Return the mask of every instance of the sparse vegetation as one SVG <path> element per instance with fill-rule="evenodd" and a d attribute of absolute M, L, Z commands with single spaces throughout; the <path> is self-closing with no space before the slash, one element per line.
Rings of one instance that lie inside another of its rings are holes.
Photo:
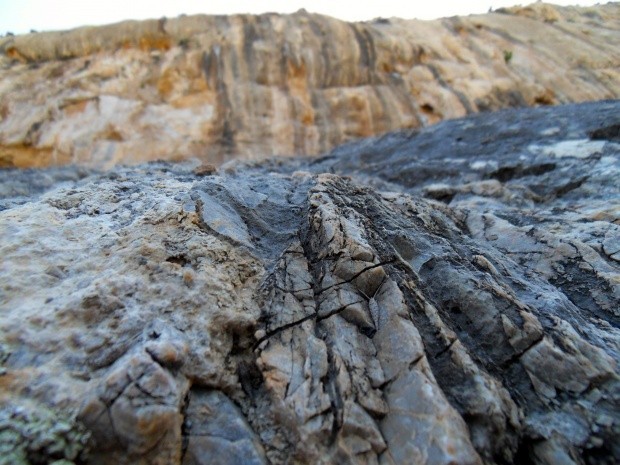
<path fill-rule="evenodd" d="M 79 461 L 85 450 L 89 434 L 81 425 L 77 424 L 74 420 L 40 405 L 35 406 L 27 405 L 5 405 L 0 407 L 0 465 L 11 464 L 27 465 L 43 463 L 50 463 L 66 465 L 71 465 Z"/>
<path fill-rule="evenodd" d="M 508 50 L 504 50 L 503 53 L 504 60 L 506 64 L 509 64 L 511 61 L 513 57 L 513 52 Z"/>

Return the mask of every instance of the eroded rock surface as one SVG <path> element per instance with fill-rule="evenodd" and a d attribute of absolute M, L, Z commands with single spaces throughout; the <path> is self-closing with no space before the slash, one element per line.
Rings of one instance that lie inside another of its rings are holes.
<path fill-rule="evenodd" d="M 619 307 L 620 299 L 620 145 L 616 137 L 620 102 L 604 102 L 544 109 L 514 110 L 442 123 L 421 132 L 402 132 L 341 147 L 321 159 L 278 159 L 260 163 L 235 162 L 215 171 L 184 164 L 153 163 L 71 178 L 68 171 L 42 171 L 49 177 L 31 192 L 20 191 L 20 171 L 6 170 L 0 219 L 1 396 L 4 412 L 34 403 L 69 416 L 88 442 L 67 459 L 92 464 L 314 463 L 405 464 L 612 464 L 620 460 Z"/>
<path fill-rule="evenodd" d="M 237 157 L 256 159 L 271 155 L 320 154 L 348 140 L 405 128 L 413 128 L 477 112 L 507 108 L 620 98 L 620 2 L 586 8 L 558 7 L 539 3 L 482 15 L 421 21 L 394 18 L 352 23 L 302 11 L 289 15 L 193 16 L 82 28 L 70 31 L 29 34 L 0 39 L 0 167 L 36 167 L 77 163 L 98 167 L 155 160 L 176 160 L 195 157 L 218 163 Z"/>

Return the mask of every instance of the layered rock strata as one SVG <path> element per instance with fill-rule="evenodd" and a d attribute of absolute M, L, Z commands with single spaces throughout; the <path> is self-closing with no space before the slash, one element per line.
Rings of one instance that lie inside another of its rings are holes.
<path fill-rule="evenodd" d="M 319 154 L 349 140 L 399 129 L 420 127 L 446 119 L 502 108 L 620 98 L 620 3 L 610 3 L 590 8 L 562 8 L 538 3 L 525 8 L 507 9 L 484 15 L 425 21 L 390 18 L 352 24 L 303 11 L 290 15 L 195 16 L 137 22 L 131 21 L 103 27 L 89 27 L 63 32 L 38 33 L 0 39 L 0 167 L 34 167 L 79 163 L 98 167 L 160 159 L 176 160 L 194 157 L 217 163 L 236 157 L 261 158 L 268 155 Z"/>
<path fill-rule="evenodd" d="M 59 460 L 91 464 L 258 464 L 269 463 L 450 464 L 612 464 L 620 459 L 619 321 L 620 285 L 620 175 L 619 102 L 502 112 L 443 123 L 421 132 L 403 132 L 344 146 L 321 159 L 281 159 L 260 163 L 231 163 L 217 171 L 159 162 L 91 174 L 68 168 L 38 172 L 0 171 L 3 186 L 0 217 L 0 400 L 0 450 L 18 450 L 24 463 Z M 63 419 L 59 428 L 39 427 L 55 415 Z M 29 193 L 22 185 L 35 179 Z"/>

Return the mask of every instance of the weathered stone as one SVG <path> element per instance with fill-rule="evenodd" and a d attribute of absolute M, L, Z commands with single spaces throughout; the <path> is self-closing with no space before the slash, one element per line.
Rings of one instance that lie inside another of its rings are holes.
<path fill-rule="evenodd" d="M 86 455 L 86 449 L 89 433 L 66 412 L 54 411 L 43 405 L 32 402 L 16 402 L 14 398 L 7 404 L 3 398 L 0 408 L 0 463 L 7 464 L 51 463 L 65 465 L 73 465 L 80 462 Z"/>
<path fill-rule="evenodd" d="M 48 178 L 28 191 L 21 188 L 34 172 L 6 171 L 0 215 L 0 393 L 4 405 L 39 405 L 71 413 L 69 433 L 52 435 L 62 448 L 36 446 L 43 435 L 0 431 L 0 449 L 11 445 L 51 456 L 62 449 L 66 459 L 93 464 L 309 463 L 396 464 L 614 463 L 620 460 L 619 320 L 620 268 L 614 257 L 619 236 L 620 146 L 614 136 L 620 102 L 606 102 L 501 112 L 441 123 L 420 133 L 402 132 L 341 146 L 323 158 L 292 158 L 253 163 L 235 161 L 206 176 L 192 164 L 153 163 L 72 177 L 70 168 L 41 171 Z M 86 433 L 91 437 L 88 456 L 83 452 Z M 20 417 L 19 423 L 38 422 L 35 417 Z"/>
<path fill-rule="evenodd" d="M 261 444 L 245 421 L 242 414 L 234 404 L 224 395 L 218 391 L 204 392 L 197 390 L 190 393 L 188 400 L 189 404 L 186 411 L 185 430 L 187 437 L 187 444 L 184 452 L 183 465 L 219 464 L 244 465 L 260 465 L 266 463 Z"/>
<path fill-rule="evenodd" d="M 477 112 L 503 108 L 576 102 L 620 97 L 620 56 L 617 50 L 620 39 L 620 6 L 617 2 L 585 8 L 538 5 L 480 15 L 425 21 L 392 18 L 352 23 L 302 11 L 289 15 L 191 16 L 159 20 L 129 21 L 111 25 L 0 38 L 0 167 L 38 167 L 74 163 L 98 167 L 155 160 L 177 160 L 195 157 L 217 165 L 233 157 L 256 159 L 271 155 L 320 154 L 348 140 L 405 128 L 414 128 Z"/>

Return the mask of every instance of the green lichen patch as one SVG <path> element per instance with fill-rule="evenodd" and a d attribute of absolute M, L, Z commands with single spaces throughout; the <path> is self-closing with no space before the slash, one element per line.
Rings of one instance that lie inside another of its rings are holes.
<path fill-rule="evenodd" d="M 82 426 L 69 416 L 40 405 L 20 405 L 11 404 L 0 406 L 0 465 L 37 465 L 41 464 L 68 465 L 81 463 L 85 455 L 89 434 Z"/>

